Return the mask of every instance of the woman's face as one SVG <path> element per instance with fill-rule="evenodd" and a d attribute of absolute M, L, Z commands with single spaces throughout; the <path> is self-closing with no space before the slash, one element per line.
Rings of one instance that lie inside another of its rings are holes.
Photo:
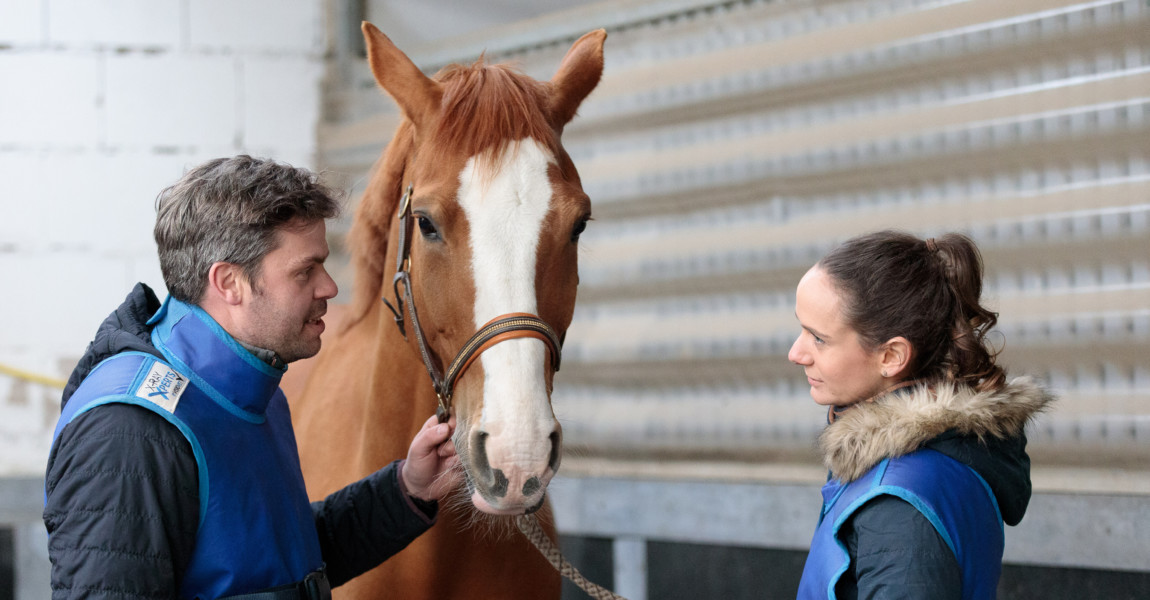
<path fill-rule="evenodd" d="M 832 406 L 846 406 L 870 397 L 882 391 L 887 385 L 882 374 L 882 350 L 867 351 L 862 345 L 859 336 L 844 320 L 841 298 L 830 277 L 816 265 L 807 272 L 797 286 L 795 311 L 802 330 L 788 353 L 788 360 L 803 367 L 811 388 L 811 395 L 816 404 Z"/>

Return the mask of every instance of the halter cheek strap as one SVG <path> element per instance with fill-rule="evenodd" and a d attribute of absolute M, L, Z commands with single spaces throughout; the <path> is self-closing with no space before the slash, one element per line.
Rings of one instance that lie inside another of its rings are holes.
<path fill-rule="evenodd" d="M 393 291 L 396 303 L 394 306 L 385 297 L 381 298 L 383 302 L 392 313 L 395 321 L 402 335 L 406 338 L 406 334 L 404 322 L 404 301 L 399 292 L 399 284 L 403 282 L 409 305 L 414 305 L 411 301 L 410 278 L 408 271 L 410 259 L 410 237 L 412 226 L 410 199 L 413 192 L 413 187 L 410 183 L 400 201 L 400 207 L 397 216 L 399 220 L 397 258 L 396 270 L 393 280 Z"/>
<path fill-rule="evenodd" d="M 393 279 L 394 305 L 384 297 L 382 301 L 392 313 L 400 332 L 406 338 L 404 306 L 406 302 L 406 317 L 412 322 L 412 328 L 420 353 L 437 395 L 438 403 L 436 414 L 439 422 L 446 422 L 450 416 L 452 398 L 455 384 L 479 355 L 496 344 L 512 339 L 523 338 L 535 338 L 544 342 L 549 352 L 551 372 L 559 371 L 563 338 L 548 324 L 537 316 L 526 313 L 510 313 L 496 317 L 483 326 L 467 340 L 449 366 L 445 375 L 441 375 L 428 347 L 416 310 L 410 283 L 410 256 L 413 221 L 411 217 L 411 198 L 413 186 L 409 185 L 401 199 L 399 213 L 399 232 L 396 273 Z M 399 287 L 402 282 L 405 293 L 400 296 Z"/>

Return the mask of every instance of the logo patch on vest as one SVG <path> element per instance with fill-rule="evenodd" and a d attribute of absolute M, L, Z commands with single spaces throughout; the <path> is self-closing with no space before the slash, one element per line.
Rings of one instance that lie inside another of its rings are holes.
<path fill-rule="evenodd" d="M 135 392 L 135 396 L 151 402 L 163 408 L 169 412 L 174 413 L 180 397 L 187 388 L 188 379 L 161 362 L 154 362 L 143 382 Z"/>

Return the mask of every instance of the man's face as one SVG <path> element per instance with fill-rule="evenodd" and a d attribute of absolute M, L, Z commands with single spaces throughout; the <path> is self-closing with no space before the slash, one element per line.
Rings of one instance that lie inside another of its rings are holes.
<path fill-rule="evenodd" d="M 296 219 L 281 227 L 277 233 L 279 243 L 277 248 L 264 257 L 260 274 L 246 304 L 245 342 L 274 352 L 286 363 L 313 356 L 319 351 L 321 344 L 320 336 L 325 327 L 322 317 L 327 311 L 327 300 L 334 297 L 338 291 L 336 284 L 323 267 L 329 252 L 326 237 L 326 229 L 324 220 L 306 221 Z"/>

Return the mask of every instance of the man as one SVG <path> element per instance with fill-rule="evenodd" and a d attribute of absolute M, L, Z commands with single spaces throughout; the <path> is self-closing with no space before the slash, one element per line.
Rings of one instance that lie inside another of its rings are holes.
<path fill-rule="evenodd" d="M 101 326 L 68 382 L 48 464 L 44 518 L 49 534 L 53 598 L 241 598 L 271 600 L 330 598 L 330 589 L 373 567 L 400 550 L 434 523 L 439 499 L 459 482 L 450 426 L 430 418 L 412 443 L 407 457 L 309 506 L 286 401 L 277 385 L 288 363 L 319 352 L 327 303 L 338 291 L 323 265 L 328 255 L 324 221 L 338 214 L 338 205 L 311 172 L 245 156 L 213 160 L 192 170 L 158 197 L 155 236 L 169 297 L 163 304 L 141 283 Z"/>

